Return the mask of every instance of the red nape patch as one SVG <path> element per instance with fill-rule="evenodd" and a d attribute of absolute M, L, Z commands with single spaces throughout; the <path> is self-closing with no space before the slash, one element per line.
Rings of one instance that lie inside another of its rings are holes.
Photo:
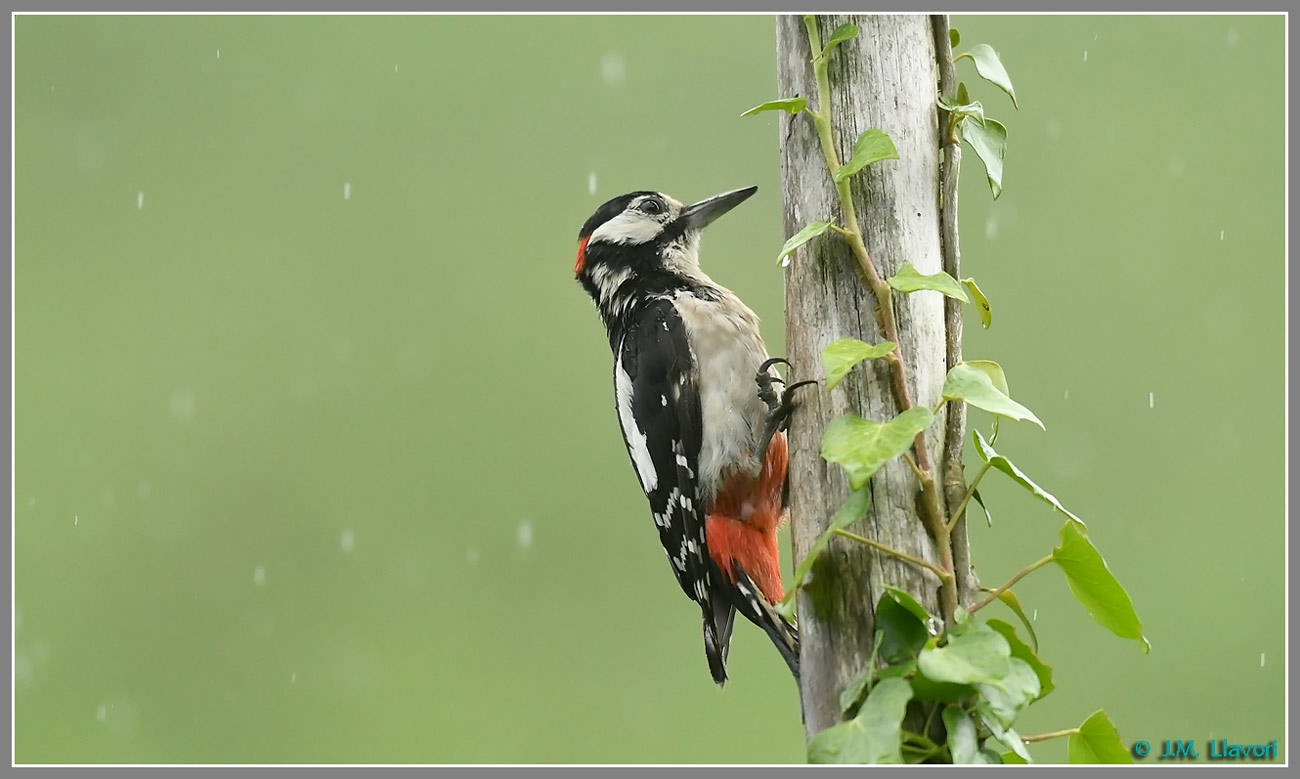
<path fill-rule="evenodd" d="M 580 275 L 583 270 L 585 263 L 585 252 L 590 235 L 581 238 L 578 245 L 577 259 L 575 265 L 575 276 Z"/>

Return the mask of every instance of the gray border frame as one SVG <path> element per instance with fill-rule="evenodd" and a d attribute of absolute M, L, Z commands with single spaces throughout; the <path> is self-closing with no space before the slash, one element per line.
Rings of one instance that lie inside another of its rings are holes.
<path fill-rule="evenodd" d="M 11 115 L 8 127 L 10 154 L 8 159 L 10 219 L 7 224 L 7 242 L 10 248 L 9 274 L 5 274 L 8 338 L 2 339 L 5 359 L 10 371 L 8 386 L 9 413 L 4 423 L 10 446 L 10 467 L 6 469 L 10 510 L 10 532 L 3 539 L 4 558 L 9 566 L 7 605 L 10 628 L 10 672 L 3 683 L 11 705 L 6 709 L 10 739 L 10 768 L 4 770 L 4 775 L 59 775 L 76 770 L 76 766 L 41 767 L 33 766 L 13 767 L 13 615 L 14 559 L 13 555 L 14 457 L 13 353 L 14 337 L 13 285 L 15 281 L 13 202 L 14 155 L 13 150 L 13 83 L 15 14 L 26 13 L 281 13 L 285 14 L 350 12 L 341 0 L 310 3 L 281 1 L 270 8 L 247 0 L 222 4 L 220 8 L 192 0 L 180 3 L 155 0 L 137 0 L 125 8 L 114 9 L 90 0 L 65 1 L 53 8 L 33 1 L 23 8 L 5 7 L 10 23 L 4 59 Z M 918 13 L 923 12 L 904 0 L 873 0 L 869 9 L 860 7 L 868 3 L 840 3 L 828 6 L 806 0 L 748 0 L 743 4 L 721 0 L 705 3 L 688 0 L 661 1 L 652 9 L 624 0 L 601 2 L 594 0 L 559 0 L 543 10 L 525 0 L 488 3 L 477 0 L 435 0 L 435 4 L 388 0 L 381 5 L 359 13 L 641 13 L 729 13 L 768 14 L 816 11 L 853 10 Z M 991 2 L 949 0 L 944 4 L 947 13 L 1107 13 L 1111 14 L 1216 13 L 1286 13 L 1291 5 L 1277 0 L 1221 11 L 1193 8 L 1194 3 L 1177 4 L 1147 1 L 1136 5 L 1115 0 L 1094 4 L 1086 10 L 1059 5 L 1054 9 L 1043 9 L 1043 3 L 1029 0 L 995 0 Z M 815 771 L 851 772 L 858 777 L 868 770 L 871 776 L 890 776 L 904 772 L 909 776 L 938 775 L 948 767 L 899 766 L 846 767 L 792 766 L 713 767 L 707 770 L 713 773 L 750 778 L 755 775 L 780 776 Z M 679 766 L 625 766 L 619 767 L 558 765 L 518 767 L 532 775 L 559 779 L 579 773 L 604 776 L 610 773 L 633 775 L 694 773 L 696 769 Z M 502 766 L 449 766 L 435 767 L 393 767 L 387 772 L 410 776 L 447 776 L 494 774 L 508 770 Z M 264 770 L 296 770 L 290 766 L 231 766 L 212 766 L 166 767 L 167 773 L 199 776 L 215 772 L 257 774 Z M 1287 666 L 1286 745 L 1295 744 L 1289 706 L 1294 683 L 1289 673 L 1291 612 L 1293 600 L 1288 566 L 1287 577 Z M 1286 763 L 1277 766 L 1179 765 L 1144 764 L 1150 768 L 1207 768 L 1216 774 L 1243 771 L 1284 772 L 1289 765 L 1289 749 Z M 1033 773 L 1056 774 L 1070 769 L 1085 774 L 1136 770 L 1140 768 L 1090 766 L 1086 767 L 1037 766 Z M 1286 454 L 1289 480 L 1289 452 L 1292 439 L 1289 423 L 1291 322 L 1288 309 L 1286 320 L 1287 334 L 1287 369 Z M 376 766 L 312 766 L 306 770 L 327 771 L 332 776 L 363 775 Z M 93 766 L 97 774 L 123 778 L 136 776 L 142 769 L 128 766 Z M 1286 39 L 1287 57 L 1288 132 L 1290 127 L 1290 97 L 1293 72 L 1288 14 Z M 1293 178 L 1289 163 L 1289 131 L 1287 141 L 1287 257 L 1289 261 L 1290 188 Z M 1289 304 L 1295 282 L 1290 273 L 1288 264 L 1285 293 Z M 1298 544 L 1287 530 L 1288 559 L 1294 556 Z M 1002 767 L 986 767 L 981 773 L 1002 774 Z M 159 767 L 149 767 L 151 774 Z M 1290 519 L 1288 494 L 1287 514 Z"/>

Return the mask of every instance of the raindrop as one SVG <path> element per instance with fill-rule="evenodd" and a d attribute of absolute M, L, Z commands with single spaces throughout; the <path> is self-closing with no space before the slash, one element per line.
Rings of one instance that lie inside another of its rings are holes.
<path fill-rule="evenodd" d="M 291 683 L 296 683 L 296 672 L 292 672 L 294 673 L 291 673 Z"/>
<path fill-rule="evenodd" d="M 1261 652 L 1260 657 L 1260 666 L 1261 668 L 1265 666 L 1265 653 Z"/>
<path fill-rule="evenodd" d="M 137 209 L 142 209 L 144 204 L 144 194 L 142 190 L 137 193 Z"/>
<path fill-rule="evenodd" d="M 259 565 L 254 568 L 253 575 L 253 581 L 256 586 L 261 586 L 265 583 L 266 571 L 264 566 Z"/>
<path fill-rule="evenodd" d="M 985 226 L 985 230 L 986 240 L 995 240 L 999 231 L 999 225 L 996 217 L 991 213 L 987 218 Z"/>
<path fill-rule="evenodd" d="M 588 189 L 589 195 L 595 195 L 597 187 L 597 176 L 594 171 L 589 173 L 588 180 Z"/>
<path fill-rule="evenodd" d="M 35 506 L 37 501 L 35 496 L 33 496 L 28 498 L 28 506 Z"/>
<path fill-rule="evenodd" d="M 74 515 L 74 526 L 77 526 L 79 523 L 79 515 Z"/>
<path fill-rule="evenodd" d="M 1225 230 L 1221 229 L 1220 234 L 1220 241 L 1223 241 L 1225 236 Z"/>
<path fill-rule="evenodd" d="M 530 549 L 533 542 L 533 528 L 531 523 L 528 519 L 524 519 L 519 524 L 517 531 L 517 542 L 520 548 L 525 549 Z"/>
<path fill-rule="evenodd" d="M 1037 616 L 1037 609 L 1034 609 L 1032 615 L 1032 621 L 1036 622 Z"/>
<path fill-rule="evenodd" d="M 784 268 L 788 267 L 790 265 L 791 259 L 789 255 L 786 255 L 781 261 L 781 267 Z"/>
<path fill-rule="evenodd" d="M 343 189 L 343 198 L 346 200 L 350 199 L 350 195 L 351 189 L 350 183 L 345 182 Z"/>
<path fill-rule="evenodd" d="M 115 501 L 115 496 L 112 490 L 105 490 L 101 499 L 105 506 L 112 506 Z"/>
<path fill-rule="evenodd" d="M 137 487 L 137 494 L 139 498 L 146 499 L 150 497 L 152 492 L 152 488 L 150 482 L 146 481 L 140 481 Z"/>
<path fill-rule="evenodd" d="M 1088 50 L 1085 49 L 1083 52 L 1083 60 L 1085 63 L 1088 59 Z"/>
<path fill-rule="evenodd" d="M 1149 408 L 1154 408 L 1154 392 L 1149 392 Z"/>
<path fill-rule="evenodd" d="M 394 64 L 394 73 L 398 73 L 399 69 L 399 68 L 398 64 Z"/>
<path fill-rule="evenodd" d="M 216 49 L 216 58 L 219 60 L 221 57 L 221 53 L 220 49 Z"/>
<path fill-rule="evenodd" d="M 1094 35 L 1094 41 L 1097 41 L 1099 37 L 1099 33 L 1098 35 Z"/>
<path fill-rule="evenodd" d="M 480 558 L 479 550 L 475 547 L 472 546 L 467 549 L 466 556 L 467 563 L 472 566 L 476 565 Z"/>
<path fill-rule="evenodd" d="M 1231 48 L 1236 46 L 1238 42 L 1238 34 L 1235 28 L 1230 28 L 1227 34 L 1227 46 Z"/>
<path fill-rule="evenodd" d="M 1068 389 L 1064 391 L 1064 399 L 1068 400 L 1069 396 L 1070 393 Z"/>
<path fill-rule="evenodd" d="M 355 540 L 353 531 L 349 530 L 342 531 L 340 544 L 343 552 L 348 553 L 352 552 L 355 546 Z"/>
<path fill-rule="evenodd" d="M 626 80 L 627 72 L 626 60 L 623 55 L 617 52 L 608 52 L 601 58 L 600 71 L 603 83 L 608 86 L 618 86 Z"/>
<path fill-rule="evenodd" d="M 170 402 L 170 412 L 173 417 L 178 420 L 188 420 L 193 416 L 195 408 L 195 397 L 193 391 L 186 389 L 178 389 L 173 392 Z"/>
<path fill-rule="evenodd" d="M 107 718 L 108 708 L 106 704 L 101 703 L 97 708 L 96 715 L 97 720 L 101 722 L 105 721 Z"/>
<path fill-rule="evenodd" d="M 1061 131 L 1061 124 L 1056 118 L 1048 121 L 1046 128 L 1048 138 L 1054 140 L 1060 137 Z"/>

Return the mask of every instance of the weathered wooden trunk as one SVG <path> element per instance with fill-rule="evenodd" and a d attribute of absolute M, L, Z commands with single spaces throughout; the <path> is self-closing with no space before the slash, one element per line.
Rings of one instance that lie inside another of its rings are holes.
<path fill-rule="evenodd" d="M 940 134 L 937 100 L 939 71 L 930 16 L 819 16 L 820 40 L 827 41 L 837 26 L 848 21 L 861 27 L 861 36 L 838 47 L 829 59 L 833 127 L 841 161 L 850 159 L 855 141 L 866 130 L 877 127 L 892 137 L 901 158 L 874 164 L 853 178 L 852 191 L 865 244 L 882 278 L 894 275 L 906 261 L 927 275 L 945 268 L 941 235 Z M 808 736 L 840 721 L 839 693 L 865 672 L 872 647 L 874 606 L 885 584 L 901 587 L 939 615 L 938 580 L 930 572 L 838 537 L 820 558 L 798 601 L 802 664 L 802 702 Z M 785 274 L 787 351 L 793 378 L 821 377 L 820 351 L 843 336 L 880 344 L 873 294 L 861 282 L 848 243 L 830 231 L 797 251 Z M 849 493 L 842 470 L 820 458 L 820 435 L 830 421 L 848 412 L 882 423 L 899 414 L 885 360 L 861 363 L 834 391 L 805 390 L 791 424 L 791 508 L 795 560 L 802 559 Z M 820 218 L 842 224 L 839 202 L 812 121 L 803 115 L 782 117 L 781 148 L 787 236 Z M 935 407 L 949 364 L 944 300 L 937 292 L 893 295 L 903 357 L 915 405 Z M 851 529 L 893 548 L 938 563 L 938 554 L 918 514 L 918 482 L 907 463 L 896 459 L 881 469 L 869 484 L 874 499 L 866 519 Z M 807 31 L 801 16 L 781 16 L 776 23 L 780 96 L 805 96 L 820 111 Z M 947 420 L 943 411 L 925 436 L 940 485 Z"/>

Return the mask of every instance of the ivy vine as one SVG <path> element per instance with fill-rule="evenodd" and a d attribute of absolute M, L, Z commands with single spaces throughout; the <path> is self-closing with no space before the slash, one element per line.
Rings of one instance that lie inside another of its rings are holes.
<path fill-rule="evenodd" d="M 1067 737 L 1070 763 L 1133 762 L 1103 709 L 1091 714 L 1077 727 L 1036 735 L 1020 735 L 1014 725 L 1027 708 L 1053 691 L 1052 668 L 1040 658 L 1038 638 L 1012 588 L 1026 576 L 1046 566 L 1060 569 L 1072 593 L 1098 624 L 1150 651 L 1132 602 L 1088 536 L 1086 523 L 994 448 L 1002 419 L 1046 427 L 1029 409 L 1011 397 L 1004 371 L 995 361 L 966 360 L 950 368 L 937 407 L 915 406 L 899 349 L 892 295 L 931 291 L 975 306 L 984 329 L 992 325 L 992 307 L 974 278 L 955 279 L 947 273 L 922 274 L 908 262 L 891 278 L 881 278 L 864 245 L 849 187 L 850 178 L 868 167 L 900 156 L 889 134 L 875 128 L 859 136 L 849 160 L 841 163 L 831 124 L 827 63 L 837 47 L 855 40 L 860 32 L 854 24 L 840 25 L 823 46 L 814 16 L 804 16 L 817 86 L 816 108 L 804 96 L 765 102 L 742 115 L 778 110 L 805 115 L 814 123 L 830 178 L 838 193 L 843 223 L 816 220 L 789 238 L 777 257 L 786 266 L 800 247 L 829 233 L 847 241 L 858 264 L 859 277 L 876 298 L 876 321 L 885 340 L 877 345 L 846 337 L 825 346 L 820 357 L 830 393 L 854 367 L 870 359 L 887 362 L 900 414 L 880 422 L 849 414 L 832 421 L 822 434 L 821 456 L 843 468 L 852 492 L 800 565 L 778 611 L 794 619 L 794 597 L 832 535 L 848 538 L 930 571 L 940 583 L 941 615 L 932 615 L 905 591 L 889 586 L 874 607 L 875 635 L 866 674 L 842 691 L 842 721 L 816 734 L 807 744 L 810 763 L 1030 763 L 1029 743 Z M 978 486 L 988 472 L 998 471 L 1064 516 L 1059 545 L 965 609 L 957 600 L 951 533 L 972 499 L 983 508 Z M 869 480 L 882 466 L 897 457 L 905 460 L 916 474 L 921 493 L 921 517 L 939 552 L 938 565 L 853 533 L 849 528 L 864 517 L 870 504 Z M 972 438 L 981 463 L 962 500 L 948 516 L 942 512 L 924 434 L 946 403 L 963 403 L 991 414 L 988 438 L 975 429 Z M 946 143 L 964 142 L 982 160 L 992 197 L 1001 195 L 1007 132 L 959 82 L 953 95 L 936 95 Z M 1014 86 L 996 51 L 984 43 L 954 56 L 954 64 L 969 59 L 977 75 L 1002 90 L 1018 108 Z M 1009 609 L 1020 625 L 981 614 L 994 601 Z M 924 725 L 917 731 L 906 727 L 905 714 L 919 705 Z M 955 29 L 948 31 L 953 49 L 961 38 Z"/>

